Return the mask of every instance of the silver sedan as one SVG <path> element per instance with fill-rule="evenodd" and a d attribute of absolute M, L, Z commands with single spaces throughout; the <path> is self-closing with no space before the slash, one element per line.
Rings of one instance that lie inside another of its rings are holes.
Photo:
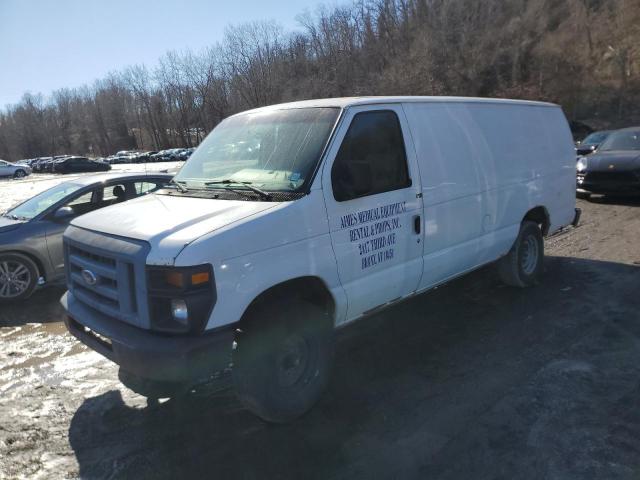
<path fill-rule="evenodd" d="M 32 170 L 30 166 L 25 164 L 14 164 L 0 159 L 0 177 L 6 177 L 21 178 L 31 174 Z"/>
<path fill-rule="evenodd" d="M 64 258 L 62 244 L 63 233 L 72 219 L 94 210 L 125 201 L 150 193 L 167 185 L 173 176 L 165 174 L 120 173 L 84 176 L 58 185 L 39 194 L 1 214 L 0 219 L 0 302 L 11 300 L 22 300 L 28 298 L 38 286 L 63 280 L 64 272 Z"/>

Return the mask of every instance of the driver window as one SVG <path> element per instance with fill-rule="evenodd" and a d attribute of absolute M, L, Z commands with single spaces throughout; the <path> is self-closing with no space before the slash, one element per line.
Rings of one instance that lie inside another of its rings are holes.
<path fill-rule="evenodd" d="M 355 115 L 341 145 L 333 165 L 331 174 L 334 197 L 338 202 L 409 187 L 411 183 L 409 176 L 404 141 L 399 120 L 395 112 L 387 110 L 360 112 Z"/>

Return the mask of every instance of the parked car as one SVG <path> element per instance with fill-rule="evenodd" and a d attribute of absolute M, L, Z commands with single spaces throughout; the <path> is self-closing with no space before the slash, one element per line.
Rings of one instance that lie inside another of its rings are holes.
<path fill-rule="evenodd" d="M 610 135 L 611 131 L 597 131 L 589 135 L 581 142 L 576 145 L 576 153 L 580 156 L 585 156 L 595 152 L 599 145 Z"/>
<path fill-rule="evenodd" d="M 150 152 L 135 152 L 130 155 L 131 161 L 133 163 L 145 163 L 149 161 Z"/>
<path fill-rule="evenodd" d="M 87 157 L 68 157 L 59 160 L 54 163 L 53 170 L 57 173 L 70 173 L 93 172 L 102 172 L 111 170 L 111 166 L 106 163 L 88 159 Z"/>
<path fill-rule="evenodd" d="M 150 155 L 150 160 L 154 162 L 161 162 L 170 160 L 170 150 L 161 150 L 154 154 Z"/>
<path fill-rule="evenodd" d="M 70 155 L 57 155 L 59 156 L 50 157 L 43 159 L 39 164 L 39 173 L 54 173 L 54 165 L 58 162 L 66 158 L 73 157 Z"/>
<path fill-rule="evenodd" d="M 110 165 L 117 164 L 124 164 L 131 163 L 131 158 L 127 155 L 113 155 L 111 156 L 110 156 L 105 159 L 105 163 L 112 164 Z"/>
<path fill-rule="evenodd" d="M 190 147 L 192 148 L 183 149 L 174 156 L 177 160 L 184 161 L 186 161 L 191 155 L 195 150 L 195 147 Z"/>
<path fill-rule="evenodd" d="M 56 282 L 62 279 L 64 272 L 64 258 L 62 246 L 62 235 L 71 220 L 85 213 L 147 194 L 167 184 L 172 179 L 170 175 L 159 174 L 147 175 L 140 173 L 87 175 L 55 186 L 12 208 L 0 216 L 0 302 L 10 300 L 20 300 L 28 298 L 37 286 Z"/>
<path fill-rule="evenodd" d="M 627 194 L 636 195 L 640 194 L 640 127 L 633 127 L 612 132 L 600 145 L 597 151 L 587 157 L 579 157 L 577 164 L 577 194 L 588 198 L 592 193 L 618 195 Z"/>
<path fill-rule="evenodd" d="M 32 172 L 31 167 L 25 164 L 16 164 L 5 161 L 0 159 L 0 177 L 6 177 L 21 178 L 31 174 Z"/>
<path fill-rule="evenodd" d="M 579 213 L 575 208 L 575 149 L 562 108 L 548 103 L 509 100 L 426 97 L 376 97 L 319 100 L 272 106 L 232 116 L 219 124 L 178 172 L 171 187 L 155 194 L 74 219 L 64 235 L 68 256 L 68 291 L 62 298 L 68 330 L 87 345 L 120 365 L 120 379 L 129 387 L 149 397 L 173 396 L 229 368 L 238 398 L 250 410 L 267 421 L 282 422 L 296 418 L 312 407 L 329 379 L 335 329 L 496 260 L 501 279 L 510 286 L 533 286 L 543 274 L 543 237 L 578 221 Z M 225 154 L 230 143 L 245 145 L 244 154 L 232 159 Z M 539 148 L 532 149 L 526 138 L 538 138 Z"/>
<path fill-rule="evenodd" d="M 52 157 L 39 157 L 33 161 L 31 166 L 32 166 L 33 171 L 37 173 L 41 173 L 44 172 L 44 165 L 46 161 L 52 160 Z"/>

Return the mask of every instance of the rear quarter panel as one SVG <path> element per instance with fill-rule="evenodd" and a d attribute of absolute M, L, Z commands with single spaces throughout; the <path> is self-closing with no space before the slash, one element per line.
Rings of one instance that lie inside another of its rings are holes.
<path fill-rule="evenodd" d="M 477 247 L 477 265 L 497 259 L 508 251 L 516 237 L 523 217 L 534 207 L 543 206 L 550 216 L 550 233 L 572 222 L 575 206 L 575 157 L 571 134 L 565 117 L 559 106 L 548 105 L 490 102 L 427 102 L 405 104 L 420 162 L 425 208 L 425 254 L 459 246 L 462 253 Z M 428 236 L 431 230 L 437 231 L 438 235 Z M 463 255 L 456 254 L 455 258 L 463 260 Z"/>

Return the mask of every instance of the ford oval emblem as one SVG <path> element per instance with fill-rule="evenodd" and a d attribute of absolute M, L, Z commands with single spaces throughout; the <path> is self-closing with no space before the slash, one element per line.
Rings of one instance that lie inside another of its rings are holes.
<path fill-rule="evenodd" d="M 92 271 L 85 269 L 81 271 L 81 275 L 84 281 L 87 285 L 92 286 L 96 284 L 97 282 L 97 277 Z"/>

